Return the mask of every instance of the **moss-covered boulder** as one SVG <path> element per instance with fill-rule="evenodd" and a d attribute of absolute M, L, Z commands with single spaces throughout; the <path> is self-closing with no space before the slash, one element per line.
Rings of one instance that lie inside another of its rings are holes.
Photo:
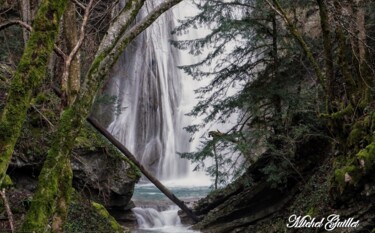
<path fill-rule="evenodd" d="M 95 202 L 91 202 L 83 198 L 77 193 L 75 192 L 72 197 L 72 201 L 69 208 L 68 217 L 67 221 L 64 226 L 64 232 L 75 233 L 86 233 L 99 232 L 118 233 L 129 232 L 129 229 L 123 227 L 119 225 L 115 219 L 110 215 L 103 205 Z"/>

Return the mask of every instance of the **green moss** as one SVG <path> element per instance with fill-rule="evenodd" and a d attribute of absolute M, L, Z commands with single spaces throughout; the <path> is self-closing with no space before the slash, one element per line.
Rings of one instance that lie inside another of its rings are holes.
<path fill-rule="evenodd" d="M 364 134 L 363 135 L 363 130 L 358 128 L 354 128 L 350 133 L 348 137 L 348 140 L 349 146 L 356 145 L 357 145 L 362 138 L 363 138 Z"/>
<path fill-rule="evenodd" d="M 341 119 L 345 116 L 350 115 L 354 112 L 354 110 L 351 104 L 349 104 L 340 111 L 333 113 L 332 113 L 330 117 L 333 119 Z"/>
<path fill-rule="evenodd" d="M 46 93 L 42 92 L 40 93 L 34 98 L 33 99 L 31 102 L 33 104 L 40 104 L 45 102 L 48 101 L 49 96 Z"/>
<path fill-rule="evenodd" d="M 341 158 L 341 162 L 337 157 L 335 166 L 336 168 L 334 175 L 335 181 L 338 185 L 339 189 L 341 193 L 344 191 L 348 184 L 355 186 L 366 176 L 370 174 L 375 168 L 375 134 L 373 134 L 371 138 L 366 131 L 369 127 L 371 120 L 368 118 L 362 121 L 357 123 L 352 131 L 349 136 L 348 141 L 350 144 L 355 145 L 354 149 L 351 153 L 356 155 L 354 156 L 349 156 L 349 158 Z M 370 141 L 370 143 L 364 148 L 360 150 L 358 149 L 360 145 L 359 144 L 364 141 Z M 346 174 L 350 176 L 350 180 L 345 181 L 345 176 Z"/>
<path fill-rule="evenodd" d="M 102 205 L 95 203 L 95 204 L 88 200 L 82 198 L 77 192 L 73 192 L 71 205 L 70 204 L 67 222 L 65 223 L 63 232 L 72 233 L 90 233 L 94 232 L 103 233 L 107 233 L 124 232 L 124 230 L 108 213 Z M 114 225 L 115 227 L 111 226 Z"/>
<path fill-rule="evenodd" d="M 29 210 L 26 215 L 24 222 L 20 228 L 20 232 L 43 232 L 50 223 L 52 216 L 59 218 L 62 223 L 65 221 L 72 190 L 71 186 L 72 178 L 72 172 L 69 158 L 64 155 L 64 151 L 57 150 L 54 145 L 49 152 L 41 172 L 38 179 L 38 187 L 34 196 Z"/>
<path fill-rule="evenodd" d="M 335 180 L 339 186 L 340 192 L 342 192 L 345 190 L 346 186 L 348 183 L 354 185 L 356 185 L 359 180 L 361 176 L 360 173 L 361 175 L 360 169 L 356 166 L 351 164 L 335 170 Z M 345 177 L 347 175 L 351 176 L 351 180 L 346 182 Z"/>
<path fill-rule="evenodd" d="M 27 110 L 29 109 L 32 96 L 32 91 L 38 89 L 42 81 L 46 76 L 46 71 L 48 63 L 48 59 L 53 50 L 55 40 L 59 32 L 59 21 L 66 6 L 69 1 L 63 0 L 47 0 L 42 2 L 34 19 L 33 24 L 33 28 L 21 59 L 18 66 L 8 93 L 7 104 L 3 110 L 0 121 L 0 154 L 2 159 L 0 161 L 0 184 L 5 177 L 7 167 L 13 153 L 13 150 L 19 136 L 26 117 Z"/>
<path fill-rule="evenodd" d="M 104 207 L 104 206 L 98 203 L 94 202 L 92 202 L 93 207 L 94 207 L 99 214 L 105 219 L 106 219 L 112 228 L 114 232 L 123 232 L 123 228 L 119 224 L 108 212 Z"/>
<path fill-rule="evenodd" d="M 367 117 L 362 120 L 357 121 L 351 128 L 351 130 L 348 137 L 347 142 L 349 146 L 353 146 L 355 149 L 357 152 L 360 147 L 361 142 L 367 141 L 368 139 L 368 130 L 370 127 L 370 122 L 369 117 Z"/>
<path fill-rule="evenodd" d="M 373 169 L 374 169 L 375 161 L 375 142 L 372 142 L 365 148 L 359 151 L 356 156 L 360 162 L 361 166 L 365 166 L 362 168 L 366 170 L 364 171 L 369 171 Z"/>
<path fill-rule="evenodd" d="M 131 167 L 131 169 L 128 169 L 127 174 L 128 177 L 135 180 L 139 179 L 141 177 L 141 173 L 139 169 L 135 166 L 133 162 L 126 157 L 114 146 L 102 135 L 95 130 L 92 126 L 86 123 L 82 128 L 80 133 L 75 142 L 75 148 L 80 149 L 88 150 L 89 151 L 94 151 L 99 149 L 97 148 L 101 148 L 107 152 L 108 156 L 122 160 L 128 163 Z"/>
<path fill-rule="evenodd" d="M 369 118 L 369 127 L 371 132 L 375 131 L 375 112 L 372 112 Z"/>
<path fill-rule="evenodd" d="M 315 212 L 316 212 L 314 207 L 312 207 L 307 211 L 307 215 L 311 216 L 315 216 Z"/>
<path fill-rule="evenodd" d="M 1 188 L 8 188 L 14 185 L 13 184 L 13 183 L 10 177 L 8 176 L 10 175 L 6 175 L 4 180 L 0 187 Z"/>

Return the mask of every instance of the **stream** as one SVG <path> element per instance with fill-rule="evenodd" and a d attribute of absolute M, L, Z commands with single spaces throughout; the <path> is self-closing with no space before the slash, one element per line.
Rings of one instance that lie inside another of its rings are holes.
<path fill-rule="evenodd" d="M 156 232 L 159 233 L 188 233 L 199 232 L 189 229 L 190 227 L 182 224 L 180 218 L 177 213 L 179 208 L 167 199 L 164 194 L 159 191 L 153 184 L 148 183 L 144 184 L 140 184 L 136 185 L 135 191 L 133 196 L 133 200 L 137 207 L 133 208 L 132 210 L 137 219 L 138 229 L 133 230 L 133 232 L 140 233 Z M 192 180 L 185 179 L 183 180 L 170 181 L 164 182 L 169 189 L 179 198 L 190 206 L 199 199 L 207 195 L 210 190 L 208 185 L 201 183 L 191 184 Z"/>

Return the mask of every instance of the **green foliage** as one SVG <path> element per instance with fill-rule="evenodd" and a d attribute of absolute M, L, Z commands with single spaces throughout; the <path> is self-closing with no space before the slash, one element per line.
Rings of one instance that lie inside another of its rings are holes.
<path fill-rule="evenodd" d="M 317 133 L 321 130 L 319 121 L 316 114 L 323 105 L 322 101 L 317 98 L 321 91 L 320 87 L 311 82 L 308 73 L 312 71 L 304 55 L 292 40 L 287 29 L 280 24 L 281 18 L 271 10 L 265 1 L 249 0 L 243 1 L 198 1 L 194 2 L 199 11 L 197 15 L 183 21 L 173 32 L 180 35 L 192 28 L 206 27 L 211 29 L 204 37 L 190 40 L 171 41 L 173 45 L 180 49 L 186 50 L 191 54 L 203 57 L 198 63 L 180 66 L 185 72 L 197 80 L 209 80 L 208 84 L 195 90 L 199 101 L 188 115 L 199 117 L 204 117 L 202 123 L 186 127 L 187 131 L 193 135 L 209 124 L 224 124 L 235 119 L 231 129 L 223 133 L 225 137 L 209 139 L 202 136 L 201 145 L 197 152 L 182 154 L 182 157 L 190 159 L 197 164 L 197 169 L 206 167 L 206 171 L 212 176 L 220 175 L 219 182 L 228 180 L 228 174 L 236 177 L 251 164 L 264 152 L 268 151 L 276 157 L 280 164 L 271 164 L 263 170 L 270 182 L 278 186 L 285 182 L 287 175 L 291 173 L 296 145 L 307 134 Z M 214 160 L 213 165 L 206 166 L 207 158 Z M 216 160 L 213 146 L 216 145 Z"/>
<path fill-rule="evenodd" d="M 273 162 L 269 163 L 266 167 L 262 169 L 263 174 L 265 174 L 267 178 L 266 181 L 270 184 L 272 188 L 285 188 L 285 185 L 287 182 L 288 175 L 290 175 L 290 165 L 287 160 L 282 160 L 277 164 Z"/>

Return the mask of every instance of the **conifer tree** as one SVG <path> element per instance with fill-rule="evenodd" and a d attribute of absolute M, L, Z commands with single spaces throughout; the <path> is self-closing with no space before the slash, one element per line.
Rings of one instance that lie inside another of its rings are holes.
<path fill-rule="evenodd" d="M 293 164 L 295 147 L 309 135 L 322 134 L 334 139 L 336 148 L 342 158 L 336 164 L 335 179 L 342 193 L 347 182 L 354 185 L 373 168 L 373 147 L 374 143 L 372 138 L 373 94 L 374 81 L 372 77 L 375 69 L 372 61 L 374 54 L 370 45 L 374 43 L 371 35 L 373 16 L 370 10 L 375 5 L 369 1 L 314 1 L 243 0 L 239 1 L 196 1 L 196 6 L 200 11 L 196 16 L 186 20 L 175 31 L 180 34 L 192 27 L 199 27 L 203 25 L 211 29 L 207 36 L 193 40 L 173 42 L 179 49 L 188 49 L 193 55 L 209 51 L 202 61 L 181 68 L 196 79 L 210 79 L 210 84 L 197 90 L 201 98 L 190 114 L 195 116 L 205 115 L 204 124 L 215 121 L 224 123 L 234 112 L 239 115 L 237 122 L 230 131 L 224 133 L 219 141 L 228 143 L 228 137 L 237 142 L 232 144 L 234 149 L 240 151 L 248 164 L 256 159 L 254 147 L 258 145 L 274 158 L 264 172 L 274 183 L 279 183 L 282 179 L 278 174 L 288 174 L 292 170 L 298 172 Z M 226 150 L 217 148 L 213 154 L 213 145 L 218 145 L 217 141 L 206 139 L 199 152 L 182 155 L 197 162 Z M 199 129 L 200 125 L 193 125 L 186 128 L 193 133 Z M 229 86 L 236 86 L 235 94 L 227 95 Z M 237 159 L 229 158 L 228 163 L 233 163 Z M 320 20 L 314 23 L 314 17 Z M 355 161 L 361 161 L 362 165 Z"/>

